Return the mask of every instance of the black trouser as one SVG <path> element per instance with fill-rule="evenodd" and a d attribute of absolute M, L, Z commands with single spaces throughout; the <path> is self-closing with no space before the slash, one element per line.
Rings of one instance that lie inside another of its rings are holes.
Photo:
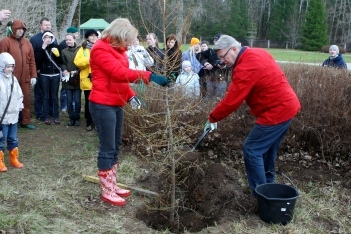
<path fill-rule="evenodd" d="M 89 106 L 89 97 L 91 90 L 84 90 L 85 102 L 85 116 L 87 127 L 93 124 L 93 121 L 90 113 Z"/>

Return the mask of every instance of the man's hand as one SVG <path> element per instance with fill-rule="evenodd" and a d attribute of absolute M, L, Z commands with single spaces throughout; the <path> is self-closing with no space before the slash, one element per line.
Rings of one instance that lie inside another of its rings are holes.
<path fill-rule="evenodd" d="M 204 128 L 204 132 L 208 131 L 209 130 L 211 132 L 216 129 L 217 129 L 217 122 L 213 123 L 212 123 L 207 120 L 207 122 L 205 124 Z"/>
<path fill-rule="evenodd" d="M 11 15 L 11 11 L 10 10 L 2 9 L 0 12 L 0 21 L 5 20 L 3 19 L 8 19 Z"/>
<path fill-rule="evenodd" d="M 212 70 L 213 68 L 213 67 L 210 63 L 206 62 L 204 65 L 204 69 L 208 70 Z"/>

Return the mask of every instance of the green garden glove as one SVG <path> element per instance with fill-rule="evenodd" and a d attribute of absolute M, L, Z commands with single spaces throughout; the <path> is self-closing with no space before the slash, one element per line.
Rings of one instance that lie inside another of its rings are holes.
<path fill-rule="evenodd" d="M 213 123 L 212 123 L 207 120 L 207 122 L 205 124 L 204 128 L 204 132 L 208 131 L 209 130 L 211 132 L 216 129 L 217 129 L 217 122 Z"/>
<path fill-rule="evenodd" d="M 167 78 L 164 76 L 153 74 L 151 74 L 150 79 L 150 81 L 152 81 L 157 84 L 161 86 L 165 86 L 168 85 L 169 82 Z"/>

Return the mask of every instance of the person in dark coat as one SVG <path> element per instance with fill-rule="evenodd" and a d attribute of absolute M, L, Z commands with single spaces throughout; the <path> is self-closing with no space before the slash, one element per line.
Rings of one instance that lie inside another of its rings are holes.
<path fill-rule="evenodd" d="M 69 117 L 69 121 L 67 125 L 70 126 L 80 126 L 81 97 L 80 80 L 79 75 L 79 71 L 78 67 L 74 64 L 74 60 L 79 47 L 77 47 L 75 35 L 70 33 L 65 36 L 65 42 L 67 46 L 66 48 L 62 50 L 62 69 L 64 78 L 62 80 L 62 89 L 66 90 L 67 100 L 67 109 Z"/>
<path fill-rule="evenodd" d="M 40 77 L 41 81 L 40 84 L 43 96 L 43 112 L 46 126 L 51 124 L 50 115 L 50 104 L 51 100 L 50 95 L 51 93 L 53 107 L 52 114 L 54 118 L 54 124 L 60 124 L 59 115 L 58 95 L 60 80 L 62 76 L 62 72 L 60 66 L 62 62 L 62 58 L 57 44 L 55 44 L 55 37 L 51 31 L 44 31 L 42 34 L 42 39 L 43 43 L 41 49 L 41 51 L 37 53 L 35 58 L 36 64 L 40 71 Z"/>
<path fill-rule="evenodd" d="M 179 47 L 178 41 L 175 34 L 170 34 L 166 39 L 165 56 L 166 54 L 166 68 L 165 70 L 167 78 L 172 82 L 175 82 L 181 70 L 182 62 L 182 52 Z"/>
<path fill-rule="evenodd" d="M 163 66 L 164 54 L 165 54 L 164 50 L 160 49 L 158 44 L 158 40 L 157 36 L 153 33 L 149 33 L 146 37 L 146 41 L 148 45 L 148 46 L 146 49 L 150 56 L 152 57 L 154 61 L 154 65 L 150 67 L 147 67 L 147 70 L 157 74 L 163 74 Z"/>
<path fill-rule="evenodd" d="M 210 99 L 223 96 L 227 87 L 227 81 L 225 77 L 222 73 L 226 71 L 220 69 L 226 68 L 224 64 L 222 64 L 216 52 L 212 48 L 208 48 L 208 49 L 201 52 L 197 54 L 197 58 L 203 66 L 199 73 L 201 90 L 201 95 L 205 98 Z M 220 38 L 220 34 L 216 34 L 214 38 L 214 42 Z"/>
<path fill-rule="evenodd" d="M 322 65 L 323 66 L 338 68 L 343 69 L 347 69 L 347 66 L 341 54 L 339 54 L 339 49 L 337 45 L 331 45 L 329 49 L 329 58 L 324 61 Z"/>
<path fill-rule="evenodd" d="M 40 32 L 36 34 L 30 38 L 30 42 L 32 45 L 34 51 L 34 55 L 36 63 L 37 75 L 37 81 L 35 86 L 34 87 L 34 99 L 35 114 L 37 119 L 42 121 L 46 120 L 45 119 L 43 112 L 43 91 L 41 90 L 42 84 L 43 79 L 41 79 L 41 73 L 40 69 L 42 65 L 37 63 L 37 59 L 41 56 L 43 48 L 43 44 L 42 36 L 44 31 L 50 31 L 51 29 L 51 24 L 50 20 L 46 17 L 42 17 L 40 21 Z M 52 115 L 52 111 L 53 107 L 52 105 L 53 101 L 50 101 L 50 108 L 49 106 L 50 112 L 51 117 Z M 56 38 L 53 44 L 59 45 L 58 44 Z M 49 99 L 52 100 L 51 94 L 49 94 Z"/>

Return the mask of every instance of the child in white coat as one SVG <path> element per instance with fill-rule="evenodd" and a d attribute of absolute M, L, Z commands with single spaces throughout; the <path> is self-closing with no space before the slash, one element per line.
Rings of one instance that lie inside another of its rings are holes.
<path fill-rule="evenodd" d="M 199 78 L 198 74 L 193 71 L 192 69 L 191 62 L 187 60 L 186 60 L 182 62 L 182 70 L 176 81 L 176 86 L 181 87 L 185 95 L 187 95 L 195 97 L 200 97 L 200 89 Z"/>
<path fill-rule="evenodd" d="M 12 167 L 18 168 L 22 168 L 23 164 L 18 161 L 18 149 L 17 126 L 18 121 L 19 113 L 23 108 L 23 94 L 16 77 L 14 77 L 12 73 L 15 65 L 15 61 L 13 57 L 8 53 L 5 52 L 0 54 L 0 118 L 1 122 L 0 129 L 0 172 L 4 172 L 8 170 L 4 162 L 4 155 L 5 143 L 7 143 L 7 149 L 9 150 L 10 158 L 10 163 Z"/>

